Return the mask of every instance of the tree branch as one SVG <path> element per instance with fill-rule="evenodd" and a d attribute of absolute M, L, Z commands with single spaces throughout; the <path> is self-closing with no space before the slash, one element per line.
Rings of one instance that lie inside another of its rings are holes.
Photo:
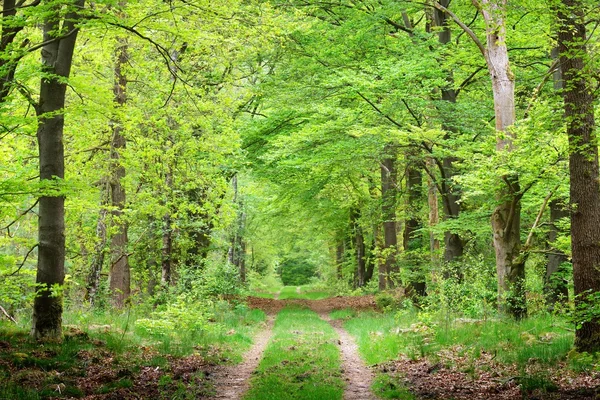
<path fill-rule="evenodd" d="M 530 231 L 523 247 L 525 250 L 530 247 L 534 232 L 537 228 L 549 201 L 553 195 L 556 190 L 558 189 L 559 185 L 556 185 L 548 194 L 544 199 L 542 204 Z"/>

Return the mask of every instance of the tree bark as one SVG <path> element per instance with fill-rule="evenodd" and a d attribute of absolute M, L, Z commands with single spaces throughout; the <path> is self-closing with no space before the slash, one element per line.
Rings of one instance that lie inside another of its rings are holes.
<path fill-rule="evenodd" d="M 521 241 L 520 236 L 520 224 L 521 196 L 518 176 L 515 174 L 502 177 L 502 186 L 496 194 L 497 205 L 491 217 L 498 283 L 498 307 L 518 319 L 526 315 L 526 304 L 524 282 L 525 277 L 524 258 L 520 256 Z M 507 129 L 515 123 L 514 76 L 510 69 L 508 50 L 506 44 L 506 34 L 505 17 L 507 0 L 481 0 L 481 11 L 485 19 L 487 44 L 484 53 L 492 82 L 497 138 L 496 148 L 498 152 L 512 152 L 514 135 Z"/>
<path fill-rule="evenodd" d="M 387 144 L 384 149 L 384 157 L 381 163 L 382 203 L 383 228 L 384 244 L 382 249 L 385 261 L 382 269 L 380 266 L 380 285 L 381 287 L 382 272 L 386 288 L 394 288 L 396 276 L 398 269 L 396 261 L 397 249 L 396 214 L 397 180 L 397 172 L 396 165 L 397 151 L 393 145 Z"/>
<path fill-rule="evenodd" d="M 341 239 L 337 244 L 336 249 L 336 271 L 337 279 L 340 280 L 343 278 L 342 267 L 343 267 L 344 255 L 344 243 Z"/>
<path fill-rule="evenodd" d="M 423 243 L 421 235 L 418 231 L 422 227 L 418 215 L 418 210 L 422 197 L 422 174 L 418 167 L 418 163 L 414 160 L 415 155 L 410 153 L 407 157 L 407 167 L 406 174 L 407 180 L 408 202 L 407 213 L 403 235 L 403 245 L 407 260 L 409 262 L 410 276 L 409 286 L 407 292 L 412 295 L 425 296 L 425 280 L 418 254 L 414 254 L 415 250 L 417 252 L 423 247 Z"/>
<path fill-rule="evenodd" d="M 436 226 L 439 222 L 438 191 L 434 182 L 430 177 L 428 180 L 428 195 L 429 217 L 429 224 L 430 228 Z M 440 247 L 440 242 L 435 236 L 433 231 L 430 231 L 429 236 L 429 244 L 432 264 L 439 265 L 438 254 Z M 427 158 L 428 169 L 433 166 L 434 162 L 431 158 Z"/>
<path fill-rule="evenodd" d="M 60 6 L 54 7 L 47 15 L 43 25 L 43 38 L 45 43 L 41 52 L 43 70 L 46 74 L 41 81 L 39 102 L 36 110 L 38 118 L 37 136 L 39 151 L 40 181 L 64 180 L 64 148 L 63 139 L 66 86 L 65 78 L 69 78 L 78 30 L 74 25 L 78 17 L 77 11 L 84 6 L 84 0 L 78 0 L 70 5 L 71 9 L 61 18 Z M 55 339 L 62 337 L 62 295 L 58 292 L 53 294 L 53 289 L 60 289 L 64 282 L 65 242 L 64 195 L 44 195 L 39 198 L 38 255 L 36 282 L 38 288 L 33 307 L 32 336 L 37 339 Z M 63 32 L 73 32 L 69 35 L 61 37 Z"/>
<path fill-rule="evenodd" d="M 441 175 L 440 188 L 440 195 L 442 199 L 444 219 L 450 219 L 457 218 L 460 213 L 460 204 L 461 194 L 459 189 L 455 185 L 453 179 L 455 175 L 455 169 L 453 165 L 458 160 L 454 157 L 444 157 L 442 161 L 438 166 Z M 450 231 L 446 231 L 444 235 L 444 262 L 449 263 L 459 259 L 463 254 L 463 244 L 459 235 Z M 438 41 L 443 45 L 448 45 L 451 41 L 451 30 L 448 23 L 448 16 L 445 12 L 436 8 L 433 13 L 435 26 L 442 28 L 438 33 Z M 447 85 L 441 89 L 441 100 L 450 105 L 455 105 L 457 95 L 454 87 L 454 80 L 452 72 L 450 71 L 446 74 Z M 442 115 L 443 120 L 442 127 L 448 133 L 444 139 L 449 139 L 450 135 L 456 133 L 457 129 L 453 124 L 449 122 L 445 111 Z M 440 0 L 439 4 L 448 9 L 451 0 Z"/>
<path fill-rule="evenodd" d="M 121 153 L 126 149 L 126 139 L 123 133 L 123 125 L 115 119 L 112 123 L 113 131 L 110 156 L 111 160 L 111 176 L 110 180 L 112 213 L 111 211 L 113 229 L 117 231 L 112 235 L 110 244 L 111 264 L 109 275 L 109 286 L 113 305 L 118 308 L 123 307 L 130 294 L 130 272 L 127 249 L 128 245 L 128 225 L 124 217 L 124 210 L 126 203 L 126 192 L 122 182 L 126 175 L 125 167 L 120 162 Z M 124 39 L 118 39 L 117 58 L 115 66 L 114 101 L 118 107 L 123 107 L 127 101 L 126 91 L 127 85 L 127 79 L 124 73 L 123 68 L 128 61 L 127 44 Z"/>
<path fill-rule="evenodd" d="M 356 275 L 356 287 L 363 287 L 366 282 L 366 249 L 363 231 L 359 223 L 360 213 L 359 209 L 354 208 L 351 212 L 351 226 L 354 236 L 354 244 L 357 264 Z"/>
<path fill-rule="evenodd" d="M 94 251 L 87 280 L 87 285 L 86 289 L 85 300 L 90 302 L 94 306 L 100 281 L 100 277 L 106 255 L 107 233 L 106 221 L 107 217 L 107 211 L 106 207 L 108 202 L 109 190 L 105 181 L 102 183 L 101 194 L 102 198 L 100 206 L 100 210 L 96 230 L 97 243 L 94 247 Z"/>
<path fill-rule="evenodd" d="M 570 198 L 572 259 L 576 307 L 597 307 L 597 297 L 600 290 L 600 212 L 600 191 L 597 140 L 595 130 L 594 107 L 594 93 L 588 77 L 590 73 L 586 43 L 585 7 L 580 0 L 563 0 L 559 6 L 558 13 L 559 26 L 558 37 L 559 52 L 564 84 L 563 95 L 569 145 Z M 578 350 L 592 353 L 600 350 L 600 322 L 596 313 L 590 318 L 586 318 L 577 325 L 575 336 L 575 344 Z"/>

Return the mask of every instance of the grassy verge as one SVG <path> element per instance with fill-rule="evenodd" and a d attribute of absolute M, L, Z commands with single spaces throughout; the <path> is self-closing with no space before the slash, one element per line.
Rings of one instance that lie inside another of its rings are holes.
<path fill-rule="evenodd" d="M 291 399 L 302 400 L 341 399 L 343 391 L 343 383 L 341 379 L 339 351 L 336 345 L 337 336 L 335 332 L 327 322 L 321 320 L 316 313 L 306 309 L 296 308 L 286 308 L 279 313 L 275 322 L 273 337 L 255 374 L 250 390 L 244 400 Z"/>
<path fill-rule="evenodd" d="M 569 366 L 572 373 L 591 370 L 598 366 L 598 359 L 588 355 L 574 355 L 572 350 L 573 334 L 567 321 L 550 315 L 541 315 L 518 322 L 500 319 L 484 320 L 448 319 L 441 321 L 423 320 L 424 316 L 410 311 L 395 313 L 355 312 L 351 310 L 342 310 L 331 313 L 332 318 L 345 320 L 344 326 L 357 342 L 361 355 L 369 365 L 381 364 L 401 358 L 416 360 L 429 360 L 430 364 L 466 373 L 475 379 L 479 373 L 491 372 L 516 379 L 523 391 L 539 389 L 545 390 L 552 385 L 551 375 L 560 376 L 562 367 Z M 404 386 L 402 376 L 395 376 L 395 372 L 388 372 L 377 376 L 373 390 L 384 398 L 412 399 L 411 395 Z"/>
<path fill-rule="evenodd" d="M 261 311 L 250 310 L 242 306 L 232 307 L 224 303 L 217 303 L 213 311 L 211 319 L 202 330 L 190 331 L 181 329 L 155 334 L 137 326 L 138 315 L 145 316 L 140 312 L 133 310 L 122 314 L 93 312 L 65 312 L 65 337 L 62 343 L 37 343 L 29 338 L 26 321 L 19 327 L 5 323 L 0 323 L 0 398 L 19 399 L 73 398 L 91 395 L 109 394 L 114 398 L 129 398 L 133 395 L 144 398 L 171 399 L 189 399 L 210 395 L 212 390 L 211 383 L 204 376 L 211 367 L 209 363 L 227 363 L 239 360 L 244 350 L 250 347 L 253 334 L 265 317 Z"/>

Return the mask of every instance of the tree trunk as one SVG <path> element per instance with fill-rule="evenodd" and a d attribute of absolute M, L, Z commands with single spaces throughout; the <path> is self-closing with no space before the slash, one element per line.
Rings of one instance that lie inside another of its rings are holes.
<path fill-rule="evenodd" d="M 46 74 L 41 81 L 39 103 L 36 110 L 38 118 L 37 138 L 39 150 L 40 181 L 64 180 L 64 150 L 63 139 L 66 86 L 65 78 L 69 78 L 78 30 L 74 25 L 78 17 L 77 9 L 83 7 L 85 0 L 77 0 L 62 19 L 60 6 L 53 8 L 46 17 L 43 27 L 43 39 L 45 43 L 41 52 L 43 70 Z M 34 302 L 31 335 L 37 339 L 55 339 L 62 337 L 62 297 L 60 290 L 64 282 L 65 242 L 64 195 L 53 196 L 47 195 L 39 198 L 39 238 L 36 283 L 38 287 Z M 59 37 L 65 32 L 72 32 L 69 36 Z M 53 289 L 59 290 L 53 294 Z"/>
<path fill-rule="evenodd" d="M 418 253 L 423 247 L 422 235 L 417 231 L 421 229 L 421 223 L 418 217 L 418 210 L 422 195 L 422 173 L 417 167 L 418 163 L 414 159 L 414 155 L 410 153 L 407 157 L 407 169 L 406 173 L 407 181 L 408 200 L 407 215 L 403 235 L 403 244 L 407 260 L 409 262 L 410 276 L 409 286 L 407 292 L 412 295 L 425 296 L 425 281 L 421 263 Z"/>
<path fill-rule="evenodd" d="M 357 268 L 356 271 L 356 287 L 363 287 L 366 282 L 366 257 L 365 250 L 366 250 L 363 232 L 361 227 L 359 223 L 360 213 L 359 209 L 353 209 L 351 212 L 351 223 L 352 229 L 354 236 L 354 245 L 356 253 Z"/>
<path fill-rule="evenodd" d="M 435 183 L 430 177 L 428 180 L 428 195 L 429 217 L 429 228 L 436 226 L 439 222 L 438 192 Z M 439 265 L 438 254 L 440 247 L 439 241 L 435 236 L 433 231 L 430 231 L 429 236 L 429 245 L 431 257 L 431 261 L 433 265 Z M 428 168 L 433 167 L 434 161 L 429 158 L 427 160 Z"/>
<path fill-rule="evenodd" d="M 444 219 L 450 219 L 457 218 L 460 213 L 460 200 L 461 196 L 460 191 L 454 184 L 453 178 L 455 174 L 454 162 L 459 161 L 454 157 L 445 157 L 438 165 L 441 174 L 440 187 L 440 195 L 442 199 Z M 459 259 L 463 254 L 463 244 L 459 235 L 450 231 L 444 233 L 444 262 L 449 263 Z M 438 32 L 438 41 L 443 45 L 448 45 L 451 41 L 451 30 L 448 23 L 448 17 L 445 11 L 434 9 L 434 22 L 436 26 L 441 28 Z M 447 85 L 441 89 L 441 99 L 452 107 L 456 102 L 457 95 L 454 86 L 454 80 L 452 72 L 449 70 L 446 76 Z M 456 133 L 457 129 L 453 124 L 448 122 L 447 111 L 442 113 L 442 128 L 448 133 L 444 139 L 449 139 L 452 134 Z M 451 0 L 440 0 L 439 4 L 448 9 Z"/>
<path fill-rule="evenodd" d="M 340 240 L 337 245 L 336 248 L 336 271 L 337 279 L 340 280 L 343 278 L 342 267 L 343 267 L 344 255 L 344 242 Z"/>
<path fill-rule="evenodd" d="M 498 294 L 499 308 L 506 311 L 518 320 L 526 315 L 526 304 L 524 282 L 525 277 L 524 258 L 520 256 L 520 227 L 521 193 L 517 174 L 502 177 L 503 184 L 496 194 L 498 204 L 493 212 L 491 220 L 493 235 L 493 240 L 496 256 L 496 264 L 498 283 Z M 505 24 L 506 4 L 507 0 L 482 0 L 480 8 L 486 23 L 487 45 L 485 51 L 485 56 L 491 79 L 494 102 L 496 129 L 498 133 L 496 148 L 498 152 L 512 152 L 514 135 L 507 129 L 515 123 L 514 84 L 514 76 L 510 69 L 508 50 L 506 46 L 506 29 Z"/>
<path fill-rule="evenodd" d="M 397 249 L 396 212 L 397 180 L 396 160 L 397 152 L 393 145 L 387 144 L 384 149 L 384 158 L 381 163 L 382 201 L 382 209 L 384 245 L 382 249 L 385 261 L 382 269 L 380 266 L 380 288 L 381 286 L 381 272 L 385 281 L 385 287 L 392 288 L 396 286 L 395 281 L 398 270 L 396 261 Z"/>
<path fill-rule="evenodd" d="M 563 92 L 569 149 L 571 231 L 572 257 L 576 308 L 597 307 L 597 297 L 600 290 L 600 212 L 600 193 L 597 139 L 595 131 L 593 87 L 588 80 L 591 72 L 588 63 L 586 27 L 585 22 L 585 8 L 580 0 L 563 0 L 558 11 L 559 28 L 558 37 L 560 60 L 565 85 Z M 600 321 L 596 314 L 590 318 L 578 322 L 575 337 L 575 344 L 578 350 L 592 353 L 600 350 Z"/>
<path fill-rule="evenodd" d="M 109 285 L 113 305 L 118 308 L 122 308 L 130 294 L 130 271 L 127 252 L 128 240 L 128 225 L 124 218 L 124 210 L 126 202 L 126 193 L 121 181 L 125 178 L 126 172 L 124 167 L 120 162 L 121 153 L 126 147 L 126 140 L 123 134 L 123 125 L 118 121 L 113 121 L 113 132 L 111 148 L 111 180 L 110 178 L 112 213 L 112 224 L 116 232 L 112 235 L 110 244 L 111 262 Z M 118 39 L 117 60 L 115 67 L 114 99 L 118 107 L 124 106 L 127 100 L 126 95 L 127 80 L 122 68 L 128 63 L 127 43 L 122 39 Z"/>
<path fill-rule="evenodd" d="M 101 192 L 102 197 L 96 231 L 97 242 L 95 246 L 90 267 L 90 271 L 87 280 L 87 285 L 86 289 L 85 300 L 90 302 L 93 306 L 95 302 L 98 289 L 100 282 L 100 277 L 106 255 L 107 233 L 106 223 L 107 211 L 106 206 L 108 202 L 109 189 L 107 184 L 103 181 Z"/>
<path fill-rule="evenodd" d="M 376 262 L 376 256 L 375 258 L 376 250 L 376 241 L 375 237 L 374 237 L 371 242 L 369 251 L 369 255 L 367 258 L 367 267 L 365 275 L 365 284 L 369 282 L 372 278 L 374 273 Z"/>
<path fill-rule="evenodd" d="M 162 243 L 160 269 L 161 270 L 160 279 L 160 283 L 161 287 L 166 288 L 171 284 L 173 245 L 173 230 L 171 227 L 172 222 L 171 217 L 171 213 L 169 210 L 170 205 L 168 200 L 165 200 L 165 206 L 167 211 L 163 217 L 163 222 Z M 169 194 L 173 189 L 173 175 L 170 168 L 165 175 L 165 186 Z"/>
<path fill-rule="evenodd" d="M 560 232 L 556 222 L 564 218 L 569 217 L 569 213 L 562 204 L 555 200 L 550 203 L 550 230 L 548 236 L 548 241 L 551 246 L 547 264 L 544 282 L 544 290 L 546 294 L 546 299 L 549 310 L 553 310 L 557 302 L 567 303 L 568 299 L 568 289 L 567 282 L 559 272 L 562 264 L 568 261 L 567 255 L 552 246 L 556 241 Z"/>

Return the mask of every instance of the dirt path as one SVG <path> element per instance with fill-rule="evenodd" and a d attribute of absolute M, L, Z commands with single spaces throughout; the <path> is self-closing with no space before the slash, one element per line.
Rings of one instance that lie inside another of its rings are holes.
<path fill-rule="evenodd" d="M 272 335 L 272 331 L 274 322 L 274 316 L 268 315 L 266 323 L 266 327 L 256 335 L 255 341 L 251 349 L 244 355 L 242 363 L 236 365 L 222 366 L 214 374 L 216 396 L 212 399 L 218 399 L 239 400 L 249 388 L 249 380 L 253 372 L 258 366 L 262 358 L 262 356 Z"/>
<path fill-rule="evenodd" d="M 320 313 L 320 317 L 324 320 L 330 323 L 337 333 L 340 339 L 338 343 L 341 351 L 342 370 L 343 378 L 346 383 L 346 386 L 343 397 L 344 400 L 377 400 L 378 398 L 371 392 L 370 387 L 374 379 L 374 375 L 361 359 L 358 352 L 358 347 L 350 334 L 343 329 L 341 320 L 332 320 L 327 313 Z"/>

